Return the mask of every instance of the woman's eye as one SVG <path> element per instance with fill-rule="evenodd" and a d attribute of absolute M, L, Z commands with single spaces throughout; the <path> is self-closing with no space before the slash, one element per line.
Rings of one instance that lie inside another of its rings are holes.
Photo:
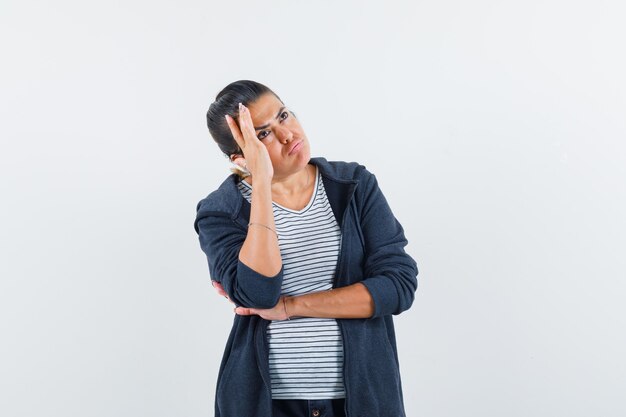
<path fill-rule="evenodd" d="M 269 131 L 261 131 L 257 136 L 260 141 L 269 135 Z M 288 111 L 283 111 L 280 116 L 281 120 L 281 121 L 286 119 L 290 116 L 289 115 Z"/>

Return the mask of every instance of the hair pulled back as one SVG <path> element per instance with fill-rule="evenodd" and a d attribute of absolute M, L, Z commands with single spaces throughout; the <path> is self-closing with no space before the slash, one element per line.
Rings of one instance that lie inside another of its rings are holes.
<path fill-rule="evenodd" d="M 234 138 L 226 121 L 225 116 L 227 114 L 237 121 L 239 113 L 238 106 L 238 102 L 247 105 L 255 101 L 261 96 L 267 93 L 271 93 L 281 101 L 280 97 L 269 88 L 263 84 L 250 80 L 239 80 L 229 84 L 218 93 L 215 100 L 210 106 L 206 115 L 208 128 L 212 137 L 226 157 L 230 158 L 232 154 L 242 154 L 241 150 Z"/>

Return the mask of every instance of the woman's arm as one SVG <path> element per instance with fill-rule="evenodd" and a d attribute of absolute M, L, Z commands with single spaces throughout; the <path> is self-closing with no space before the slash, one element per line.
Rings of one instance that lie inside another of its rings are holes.
<path fill-rule="evenodd" d="M 359 282 L 351 285 L 330 290 L 304 294 L 296 296 L 283 296 L 279 302 L 271 309 L 263 309 L 236 307 L 234 311 L 240 315 L 258 315 L 267 320 L 284 320 L 295 317 L 348 318 L 370 318 L 374 311 L 374 305 L 372 297 L 366 287 Z"/>
<path fill-rule="evenodd" d="M 369 318 L 374 313 L 374 304 L 373 299 L 366 287 L 360 282 L 351 285 L 320 292 L 311 293 L 285 298 L 287 312 L 291 318 L 295 316 L 312 317 L 335 318 Z"/>
<path fill-rule="evenodd" d="M 410 308 L 414 300 L 418 284 L 417 278 L 418 272 L 417 263 L 404 249 L 408 242 L 404 234 L 403 228 L 394 215 L 389 205 L 379 186 L 375 175 L 363 168 L 359 186 L 362 190 L 357 193 L 360 216 L 359 220 L 363 234 L 365 247 L 365 261 L 363 265 L 364 278 L 361 282 L 366 286 L 374 300 L 374 313 L 371 318 L 375 318 L 390 314 L 397 315 Z"/>
<path fill-rule="evenodd" d="M 235 305 L 262 308 L 269 308 L 276 305 L 280 297 L 283 274 L 282 261 L 275 229 L 271 199 L 271 181 L 273 174 L 273 168 L 265 146 L 256 138 L 250 116 L 245 106 L 241 106 L 239 114 L 239 126 L 228 115 L 226 118 L 232 133 L 243 152 L 251 172 L 255 174 L 250 215 L 250 226 L 242 230 L 241 226 L 233 222 L 231 208 L 217 190 L 198 204 L 194 227 L 199 236 L 200 244 L 207 257 L 211 276 L 221 283 L 220 287 Z"/>
<path fill-rule="evenodd" d="M 194 225 L 199 238 L 200 245 L 208 260 L 209 271 L 216 288 L 220 288 L 235 305 L 259 308 L 270 308 L 276 305 L 280 298 L 283 275 L 281 270 L 274 276 L 266 276 L 254 270 L 239 259 L 241 249 L 250 232 L 233 220 L 230 213 L 222 211 L 229 205 L 223 203 L 224 195 L 212 194 L 198 204 L 198 211 Z"/>
<path fill-rule="evenodd" d="M 251 199 L 250 224 L 246 238 L 241 248 L 239 255 L 239 260 L 247 266 L 260 274 L 270 277 L 276 276 L 282 267 L 282 262 L 275 225 L 272 206 L 271 185 L 271 181 L 258 178 L 254 182 Z"/>
<path fill-rule="evenodd" d="M 271 185 L 273 174 L 273 167 L 267 149 L 257 138 L 249 111 L 245 106 L 239 103 L 239 125 L 227 115 L 225 116 L 233 137 L 241 148 L 248 167 L 253 174 L 254 182 L 251 201 L 250 224 L 246 238 L 239 254 L 239 260 L 253 270 L 265 276 L 272 277 L 276 276 L 282 268 L 282 262 L 274 220 L 273 214 Z"/>
<path fill-rule="evenodd" d="M 366 251 L 363 280 L 351 285 L 320 292 L 285 298 L 285 303 L 280 302 L 271 309 L 252 309 L 238 308 L 234 311 L 238 314 L 258 314 L 267 319 L 274 320 L 286 320 L 285 307 L 289 316 L 348 318 L 374 318 L 390 314 L 399 314 L 412 306 L 417 286 L 417 277 L 418 271 L 416 261 L 403 250 L 407 243 L 402 227 L 393 214 L 373 174 L 365 171 L 363 181 L 363 191 L 359 198 L 359 204 L 361 215 L 360 222 L 365 241 Z"/>

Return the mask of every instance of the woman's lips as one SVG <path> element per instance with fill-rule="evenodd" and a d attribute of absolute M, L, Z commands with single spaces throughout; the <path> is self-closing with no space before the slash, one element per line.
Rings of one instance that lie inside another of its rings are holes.
<path fill-rule="evenodd" d="M 296 143 L 292 148 L 289 153 L 289 155 L 290 155 L 298 151 L 302 146 L 302 142 L 304 141 L 299 141 L 301 142 Z"/>

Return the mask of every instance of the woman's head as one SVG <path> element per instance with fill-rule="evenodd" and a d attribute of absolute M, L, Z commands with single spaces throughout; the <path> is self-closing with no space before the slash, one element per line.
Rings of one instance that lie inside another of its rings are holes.
<path fill-rule="evenodd" d="M 286 176 L 306 166 L 310 157 L 309 143 L 300 124 L 291 110 L 287 109 L 279 96 L 266 86 L 257 82 L 249 80 L 239 80 L 228 85 L 217 94 L 215 101 L 211 104 L 207 113 L 207 122 L 210 133 L 224 155 L 233 160 L 236 155 L 242 155 L 242 151 L 233 137 L 224 115 L 228 114 L 236 121 L 239 115 L 238 104 L 242 103 L 249 109 L 257 137 L 266 147 L 275 170 L 275 176 Z M 293 146 L 299 141 L 303 142 L 299 152 L 290 152 Z"/>
<path fill-rule="evenodd" d="M 231 83 L 221 90 L 217 95 L 215 100 L 210 106 L 206 116 L 208 128 L 211 135 L 225 156 L 230 157 L 234 154 L 242 154 L 241 150 L 232 135 L 224 116 L 227 114 L 237 121 L 238 117 L 238 104 L 241 103 L 247 105 L 255 101 L 264 94 L 272 94 L 282 102 L 278 96 L 273 91 L 263 84 L 249 80 L 240 80 Z"/>

